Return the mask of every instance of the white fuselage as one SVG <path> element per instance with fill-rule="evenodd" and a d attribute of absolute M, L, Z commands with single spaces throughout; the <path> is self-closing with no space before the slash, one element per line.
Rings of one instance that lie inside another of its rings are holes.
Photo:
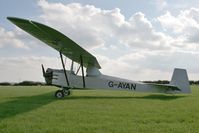
<path fill-rule="evenodd" d="M 85 76 L 85 88 L 92 89 L 105 89 L 124 90 L 132 91 L 147 92 L 165 93 L 169 93 L 169 87 L 167 90 L 163 89 L 159 89 L 158 87 L 154 87 L 154 85 L 152 84 L 150 84 L 139 82 L 119 78 L 105 75 L 101 74 L 100 74 L 96 76 Z M 62 87 L 79 88 L 84 88 L 83 85 L 83 80 L 82 76 L 76 75 L 72 72 L 67 70 L 68 71 L 66 71 L 69 83 L 69 87 L 67 84 L 63 69 L 61 70 L 51 69 L 53 70 L 52 77 L 52 83 L 50 84 Z"/>

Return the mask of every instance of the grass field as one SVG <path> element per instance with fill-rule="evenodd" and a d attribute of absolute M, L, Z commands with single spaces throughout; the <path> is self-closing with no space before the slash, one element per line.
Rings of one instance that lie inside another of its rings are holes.
<path fill-rule="evenodd" d="M 199 132 L 199 86 L 192 86 L 192 94 L 188 95 L 168 95 L 144 93 L 135 93 L 123 91 L 88 90 L 77 90 L 73 91 L 72 96 L 59 100 L 53 97 L 56 87 L 42 87 L 38 86 L 32 87 L 4 87 L 0 86 L 0 133 L 90 133 L 157 133 L 195 133 Z"/>

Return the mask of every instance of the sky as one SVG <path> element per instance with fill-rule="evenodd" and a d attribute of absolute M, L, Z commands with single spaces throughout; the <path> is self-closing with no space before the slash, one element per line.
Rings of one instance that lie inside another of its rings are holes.
<path fill-rule="evenodd" d="M 104 74 L 132 80 L 170 80 L 174 68 L 180 68 L 187 69 L 188 73 L 189 79 L 194 80 L 199 80 L 199 1 L 195 0 L 191 0 L 187 1 L 183 0 L 139 0 L 126 0 L 124 1 L 118 0 L 111 1 L 103 0 L 25 0 L 15 1 L 11 0 L 1 0 L 0 5 L 0 82 L 20 82 L 24 80 L 40 81 L 44 81 L 41 69 L 41 63 L 46 67 L 61 69 L 61 64 L 58 52 L 52 48 L 41 42 L 18 28 L 5 18 L 9 16 L 30 19 L 50 26 L 60 31 L 73 40 L 96 57 L 102 68 L 100 71 Z M 66 66 L 69 68 L 71 61 L 66 59 Z"/>

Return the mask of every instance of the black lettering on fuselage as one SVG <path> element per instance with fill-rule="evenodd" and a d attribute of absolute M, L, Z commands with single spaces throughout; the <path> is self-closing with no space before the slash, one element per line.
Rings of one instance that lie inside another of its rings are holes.
<path fill-rule="evenodd" d="M 136 90 L 136 84 L 131 84 L 131 91 L 132 89 Z"/>
<path fill-rule="evenodd" d="M 114 86 L 113 81 L 109 81 L 108 84 L 109 87 L 113 87 Z"/>
<path fill-rule="evenodd" d="M 122 83 L 119 83 L 117 87 L 118 88 L 123 88 L 123 87 Z"/>
<path fill-rule="evenodd" d="M 129 83 L 126 83 L 126 84 L 125 88 L 128 89 L 130 89 L 130 87 Z"/>
<path fill-rule="evenodd" d="M 131 83 L 119 82 L 118 84 L 113 82 L 114 81 L 109 81 L 108 84 L 108 86 L 112 88 L 115 87 L 122 89 L 136 90 L 136 84 Z"/>

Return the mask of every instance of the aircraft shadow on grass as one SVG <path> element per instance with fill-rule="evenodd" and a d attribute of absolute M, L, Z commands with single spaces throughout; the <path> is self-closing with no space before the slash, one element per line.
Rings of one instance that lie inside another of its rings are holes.
<path fill-rule="evenodd" d="M 45 93 L 40 95 L 28 96 L 15 97 L 11 98 L 11 100 L 6 102 L 0 103 L 0 121 L 6 118 L 9 118 L 15 116 L 19 114 L 21 114 L 34 110 L 52 102 L 56 100 L 52 95 L 52 92 L 48 92 L 50 93 Z"/>
<path fill-rule="evenodd" d="M 167 101 L 170 100 L 174 100 L 180 98 L 187 97 L 185 96 L 170 95 L 158 94 L 150 94 L 152 95 L 140 96 L 73 96 L 64 98 L 65 100 L 80 99 L 144 99 L 159 100 Z"/>
<path fill-rule="evenodd" d="M 41 94 L 41 95 L 30 96 L 14 97 L 13 100 L 2 103 L 0 103 L 0 121 L 6 118 L 8 118 L 21 114 L 34 110 L 50 103 L 54 101 L 58 101 L 52 96 L 52 92 L 48 92 L 50 93 Z M 162 100 L 166 100 L 164 101 L 170 100 L 174 100 L 176 99 L 186 97 L 184 96 L 167 95 L 151 94 L 153 95 L 141 96 L 74 96 L 66 97 L 62 100 L 76 100 L 80 99 L 85 100 L 91 99 L 89 100 L 96 99 L 136 99 L 143 99 Z"/>

